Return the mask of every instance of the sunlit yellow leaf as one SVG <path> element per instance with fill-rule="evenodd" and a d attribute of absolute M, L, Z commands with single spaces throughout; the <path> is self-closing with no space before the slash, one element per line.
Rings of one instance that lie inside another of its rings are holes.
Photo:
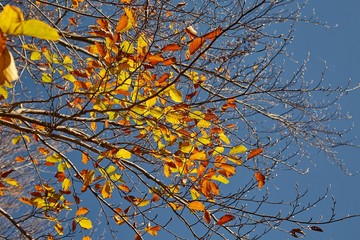
<path fill-rule="evenodd" d="M 117 159 L 118 158 L 121 158 L 130 159 L 132 155 L 131 152 L 127 151 L 129 150 L 124 149 L 120 149 L 116 154 Z"/>
<path fill-rule="evenodd" d="M 175 88 L 171 88 L 169 91 L 170 97 L 174 102 L 181 103 L 182 101 L 182 95 L 180 91 Z"/>
<path fill-rule="evenodd" d="M 58 40 L 60 37 L 57 31 L 44 22 L 36 19 L 32 19 L 25 21 L 22 13 L 20 8 L 14 6 L 6 5 L 3 10 L 0 14 L 0 28 L 4 34 L 19 35 L 23 35 L 49 40 Z"/>
<path fill-rule="evenodd" d="M 90 240 L 92 239 L 88 236 L 85 236 L 81 239 L 84 240 Z"/>
<path fill-rule="evenodd" d="M 47 83 L 51 83 L 52 82 L 52 78 L 50 74 L 48 73 L 42 73 L 42 77 L 41 78 L 43 82 Z"/>
<path fill-rule="evenodd" d="M 198 127 L 201 128 L 209 128 L 211 126 L 211 122 L 207 121 L 202 119 L 203 120 L 200 120 L 197 124 Z"/>
<path fill-rule="evenodd" d="M 190 189 L 191 196 L 193 200 L 195 200 L 199 199 L 201 195 L 200 194 L 198 191 L 192 188 L 193 189 Z"/>
<path fill-rule="evenodd" d="M 0 96 L 3 96 L 6 100 L 8 97 L 8 91 L 0 85 Z"/>
<path fill-rule="evenodd" d="M 122 52 L 130 54 L 134 53 L 134 49 L 133 44 L 125 40 L 126 41 L 124 41 L 120 44 L 120 48 Z"/>
<path fill-rule="evenodd" d="M 217 146 L 219 147 L 215 147 L 212 155 L 215 156 L 224 152 L 224 147 Z"/>
<path fill-rule="evenodd" d="M 191 154 L 189 159 L 192 160 L 206 160 L 207 158 L 205 151 L 201 151 L 197 152 L 194 152 Z"/>
<path fill-rule="evenodd" d="M 189 209 L 197 211 L 204 211 L 205 209 L 205 207 L 201 202 L 197 201 L 193 201 L 189 203 L 188 206 Z"/>
<path fill-rule="evenodd" d="M 92 224 L 91 220 L 87 219 L 89 218 L 83 217 L 77 217 L 79 218 L 75 218 L 75 220 L 82 228 L 87 229 L 91 229 L 93 227 Z"/>
<path fill-rule="evenodd" d="M 12 144 L 14 145 L 18 144 L 22 137 L 23 136 L 16 136 L 18 137 L 14 137 L 12 140 Z"/>
<path fill-rule="evenodd" d="M 157 236 L 158 235 L 158 231 L 162 230 L 161 229 L 160 226 L 157 226 L 151 227 L 149 223 L 149 226 L 145 228 L 145 231 L 151 235 L 153 236 Z"/>
<path fill-rule="evenodd" d="M 242 145 L 239 145 L 234 147 L 229 151 L 230 156 L 231 155 L 236 154 L 240 154 L 246 152 L 247 150 L 247 148 L 246 147 Z"/>
<path fill-rule="evenodd" d="M 41 58 L 41 53 L 36 51 L 35 51 L 31 53 L 30 59 L 34 61 L 40 60 Z"/>
<path fill-rule="evenodd" d="M 11 178 L 3 178 L 2 181 L 3 181 L 10 185 L 17 187 L 19 187 L 19 185 L 17 181 L 15 179 Z"/>
<path fill-rule="evenodd" d="M 224 184 L 228 184 L 229 182 L 229 180 L 223 176 L 221 175 L 214 175 L 210 178 L 213 180 L 218 181 Z"/>
<path fill-rule="evenodd" d="M 143 207 L 149 204 L 151 202 L 148 200 L 142 199 L 144 200 L 142 200 L 137 204 L 136 205 L 140 207 Z"/>
<path fill-rule="evenodd" d="M 230 144 L 230 141 L 226 135 L 222 132 L 218 134 L 218 135 L 223 142 L 227 144 Z"/>
<path fill-rule="evenodd" d="M 65 178 L 62 183 L 62 188 L 64 191 L 68 191 L 70 186 L 72 185 L 71 182 L 71 180 L 67 178 Z"/>
<path fill-rule="evenodd" d="M 59 154 L 55 153 L 53 155 L 46 158 L 46 161 L 52 163 L 56 163 L 61 162 L 62 158 Z"/>

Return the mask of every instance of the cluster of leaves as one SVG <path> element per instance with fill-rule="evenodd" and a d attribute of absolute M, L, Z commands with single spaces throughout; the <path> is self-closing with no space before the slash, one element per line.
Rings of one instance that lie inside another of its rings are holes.
<path fill-rule="evenodd" d="M 236 202 L 251 190 L 262 189 L 278 162 L 293 169 L 290 163 L 278 159 L 280 154 L 270 154 L 269 148 L 276 142 L 264 144 L 264 140 L 247 119 L 258 113 L 285 126 L 292 130 L 286 135 L 281 136 L 287 148 L 286 139 L 305 124 L 288 121 L 282 116 L 269 112 L 272 107 L 258 107 L 259 99 L 251 99 L 251 95 L 269 93 L 261 87 L 268 82 L 266 77 L 273 59 L 266 63 L 261 59 L 244 67 L 242 72 L 232 72 L 226 64 L 239 64 L 251 51 L 256 52 L 257 39 L 256 28 L 247 30 L 251 35 L 243 38 L 233 54 L 225 48 L 223 57 L 215 51 L 224 47 L 218 43 L 221 38 L 231 46 L 230 39 L 238 34 L 234 29 L 241 28 L 243 19 L 250 23 L 256 19 L 263 21 L 262 17 L 277 6 L 276 1 L 253 3 L 239 17 L 227 24 L 220 22 L 202 28 L 207 29 L 204 34 L 199 35 L 192 25 L 182 26 L 173 16 L 192 16 L 189 12 L 180 10 L 187 5 L 182 1 L 174 5 L 161 0 L 161 6 L 127 0 L 102 8 L 104 12 L 117 8 L 113 15 L 103 13 L 83 32 L 79 16 L 84 16 L 86 27 L 91 19 L 86 12 L 88 8 L 97 9 L 90 2 L 78 0 L 66 5 L 36 1 L 34 6 L 49 19 L 53 18 L 53 27 L 37 19 L 25 20 L 19 7 L 6 5 L 0 15 L 0 93 L 1 98 L 0 124 L 19 132 L 18 136 L 12 139 L 12 145 L 21 145 L 24 140 L 37 144 L 35 151 L 42 156 L 38 159 L 30 158 L 34 168 L 38 170 L 38 182 L 28 196 L 20 196 L 19 201 L 37 210 L 34 214 L 40 215 L 53 224 L 53 230 L 45 233 L 47 239 L 83 234 L 83 239 L 90 239 L 91 230 L 96 227 L 93 208 L 96 199 L 111 233 L 121 224 L 135 232 L 135 239 L 141 239 L 146 233 L 156 237 L 160 230 L 176 236 L 171 227 L 171 220 L 158 219 L 157 212 L 165 217 L 170 211 L 195 236 L 199 237 L 193 226 L 205 226 L 207 235 L 218 235 L 217 230 L 222 229 L 239 239 L 253 230 L 246 229 L 239 234 L 232 227 L 247 225 L 251 227 L 253 221 L 265 224 L 274 221 L 297 222 L 289 216 L 270 216 L 258 213 L 260 206 L 253 212 L 245 210 L 246 206 L 238 206 Z M 40 44 L 35 40 L 22 42 L 20 49 L 24 56 L 14 59 L 7 45 L 7 35 L 25 36 L 54 41 Z M 28 71 L 20 76 L 21 82 L 30 86 L 31 100 L 8 91 L 19 77 L 15 63 Z M 240 169 L 251 173 L 243 176 L 250 182 L 236 191 L 226 189 Z M 8 177 L 13 169 L 0 174 L 0 192 L 12 185 L 18 187 L 16 180 Z M 63 11 L 64 15 L 53 17 L 48 8 Z M 20 163 L 26 162 L 26 153 L 14 157 Z M 284 91 L 284 86 L 276 89 L 274 84 L 269 92 Z M 62 144 L 69 152 L 62 151 L 52 143 Z M 61 29 L 61 20 L 66 20 L 69 25 Z M 304 233 L 293 229 L 288 234 Z M 187 221 L 183 215 L 189 216 L 194 222 Z M 36 94 L 36 88 L 43 89 L 41 94 Z M 265 163 L 259 160 L 265 158 L 271 163 Z M 244 81 L 231 80 L 244 77 Z M 173 36 L 174 41 L 164 36 Z"/>

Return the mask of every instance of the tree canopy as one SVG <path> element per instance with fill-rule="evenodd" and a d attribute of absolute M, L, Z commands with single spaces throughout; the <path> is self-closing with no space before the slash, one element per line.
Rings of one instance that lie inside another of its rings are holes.
<path fill-rule="evenodd" d="M 334 208 L 329 207 L 328 217 L 311 216 L 312 209 L 326 197 L 326 193 L 312 202 L 303 202 L 306 192 L 288 185 L 291 198 L 276 196 L 268 185 L 280 171 L 289 170 L 294 174 L 306 174 L 309 164 L 307 160 L 314 149 L 344 168 L 336 153 L 336 147 L 352 144 L 344 135 L 346 131 L 333 129 L 331 122 L 342 117 L 336 102 L 347 88 L 327 86 L 323 77 L 313 82 L 305 77 L 306 62 L 297 65 L 289 61 L 287 50 L 298 22 L 318 23 L 316 19 L 303 17 L 301 13 L 306 3 L 291 0 L 217 1 L 208 0 L 196 1 L 130 0 L 113 1 L 62 0 L 6 1 L 0 13 L 0 135 L 2 146 L 0 153 L 4 167 L 0 169 L 0 213 L 8 224 L 0 226 L 0 235 L 5 238 L 51 239 L 70 238 L 81 239 L 122 238 L 147 239 L 151 236 L 166 239 L 259 239 L 274 231 L 283 232 L 284 236 L 302 237 L 309 231 L 323 232 L 321 225 L 347 219 L 354 216 L 336 217 Z"/>

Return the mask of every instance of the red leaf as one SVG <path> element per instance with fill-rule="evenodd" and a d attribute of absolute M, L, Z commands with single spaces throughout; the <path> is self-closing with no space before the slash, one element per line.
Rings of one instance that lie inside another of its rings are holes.
<path fill-rule="evenodd" d="M 191 55 L 195 53 L 204 43 L 205 42 L 204 38 L 195 38 L 190 44 L 189 48 L 189 52 Z"/>
<path fill-rule="evenodd" d="M 249 154 L 248 153 L 247 160 L 248 160 L 255 157 L 256 156 L 262 153 L 263 151 L 263 149 L 261 148 L 255 148 L 257 149 L 252 149 Z"/>
<path fill-rule="evenodd" d="M 181 48 L 182 47 L 177 44 L 169 44 L 165 46 L 160 50 L 163 51 L 177 51 L 181 49 Z"/>
<path fill-rule="evenodd" d="M 12 169 L 10 170 L 9 170 L 3 173 L 1 173 L 0 177 L 5 178 L 12 172 L 15 170 Z"/>
<path fill-rule="evenodd" d="M 217 222 L 217 225 L 222 225 L 234 219 L 235 218 L 234 216 L 229 214 L 226 214 L 220 218 Z"/>

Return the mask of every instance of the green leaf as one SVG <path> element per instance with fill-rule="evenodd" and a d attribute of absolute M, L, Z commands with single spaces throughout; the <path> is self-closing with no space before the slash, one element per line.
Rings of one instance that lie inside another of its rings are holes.
<path fill-rule="evenodd" d="M 239 145 L 234 147 L 229 151 L 230 156 L 231 155 L 236 154 L 240 154 L 246 152 L 247 150 L 247 148 L 246 147 L 242 145 Z"/>

